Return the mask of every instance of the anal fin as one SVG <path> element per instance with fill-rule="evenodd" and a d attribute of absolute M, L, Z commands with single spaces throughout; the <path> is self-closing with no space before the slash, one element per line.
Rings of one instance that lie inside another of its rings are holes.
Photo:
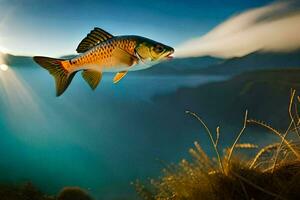
<path fill-rule="evenodd" d="M 123 71 L 119 72 L 115 75 L 113 79 L 113 83 L 115 83 L 115 84 L 119 82 L 127 73 L 129 71 Z"/>
<path fill-rule="evenodd" d="M 102 76 L 102 72 L 97 71 L 93 70 L 83 70 L 82 72 L 82 76 L 87 83 L 88 83 L 92 90 L 95 90 L 101 80 Z"/>

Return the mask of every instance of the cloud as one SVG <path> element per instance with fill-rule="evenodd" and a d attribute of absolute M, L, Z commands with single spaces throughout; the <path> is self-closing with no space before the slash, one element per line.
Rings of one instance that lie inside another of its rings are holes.
<path fill-rule="evenodd" d="M 278 1 L 269 5 L 247 11 L 232 17 L 216 27 L 211 31 L 202 37 L 189 40 L 176 48 L 176 52 L 175 56 L 180 57 L 188 57 L 210 55 L 220 57 L 231 57 L 242 56 L 258 50 L 279 52 L 290 51 L 300 48 L 300 1 L 296 0 L 288 0 L 284 1 Z"/>

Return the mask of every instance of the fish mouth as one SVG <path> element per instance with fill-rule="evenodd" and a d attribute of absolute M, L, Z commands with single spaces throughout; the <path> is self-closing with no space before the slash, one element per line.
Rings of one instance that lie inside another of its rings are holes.
<path fill-rule="evenodd" d="M 165 58 L 169 59 L 167 60 L 173 59 L 172 53 L 173 55 L 174 51 L 169 52 L 165 57 Z"/>

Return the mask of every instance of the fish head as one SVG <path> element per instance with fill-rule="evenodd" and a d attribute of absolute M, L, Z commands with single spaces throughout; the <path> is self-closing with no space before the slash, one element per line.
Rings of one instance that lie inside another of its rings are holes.
<path fill-rule="evenodd" d="M 151 40 L 147 38 L 140 38 L 140 39 L 136 46 L 135 51 L 137 57 L 144 62 L 150 61 L 151 62 L 158 62 L 164 60 L 170 59 L 173 57 L 171 56 L 174 52 L 174 48 L 171 47 L 155 41 Z"/>

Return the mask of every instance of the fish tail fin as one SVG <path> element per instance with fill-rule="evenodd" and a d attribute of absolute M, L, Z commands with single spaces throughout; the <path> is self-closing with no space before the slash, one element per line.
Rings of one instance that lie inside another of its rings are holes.
<path fill-rule="evenodd" d="M 34 61 L 47 70 L 54 77 L 56 85 L 56 96 L 60 96 L 67 89 L 76 73 L 76 71 L 74 72 L 69 72 L 67 69 L 68 65 L 70 65 L 68 61 L 69 60 L 62 59 L 50 58 L 48 57 L 36 56 L 32 58 L 34 59 Z"/>

